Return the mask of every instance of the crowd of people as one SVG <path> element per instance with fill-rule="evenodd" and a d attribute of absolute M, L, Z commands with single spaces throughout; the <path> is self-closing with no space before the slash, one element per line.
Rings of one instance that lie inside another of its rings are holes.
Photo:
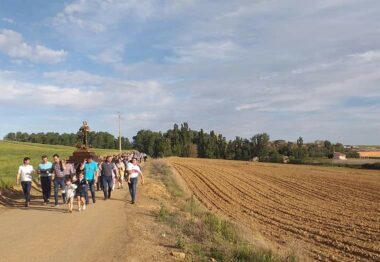
<path fill-rule="evenodd" d="M 25 199 L 25 207 L 29 207 L 31 198 L 31 191 L 33 175 L 37 173 L 40 182 L 42 191 L 43 205 L 48 205 L 50 202 L 52 184 L 54 189 L 54 207 L 59 207 L 59 192 L 62 196 L 62 203 L 67 205 L 68 212 L 72 213 L 76 199 L 78 206 L 78 211 L 84 211 L 91 200 L 88 191 L 90 191 L 92 203 L 96 203 L 96 191 L 103 191 L 104 200 L 111 199 L 112 192 L 117 188 L 122 190 L 127 182 L 131 198 L 131 204 L 135 204 L 136 198 L 138 178 L 141 177 L 141 184 L 144 184 L 144 177 L 140 163 L 147 161 L 147 155 L 143 153 L 135 152 L 133 153 L 125 153 L 118 155 L 102 157 L 94 159 L 91 155 L 81 163 L 71 163 L 60 158 L 59 154 L 54 154 L 52 163 L 49 161 L 48 156 L 44 155 L 40 158 L 43 159 L 36 169 L 30 164 L 31 158 L 25 157 L 22 164 L 19 168 L 17 176 L 17 185 L 21 184 Z"/>

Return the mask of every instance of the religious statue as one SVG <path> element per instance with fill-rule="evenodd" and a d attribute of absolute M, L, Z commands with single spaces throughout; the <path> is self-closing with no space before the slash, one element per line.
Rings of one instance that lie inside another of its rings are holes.
<path fill-rule="evenodd" d="M 84 121 L 83 124 L 79 130 L 82 134 L 83 144 L 87 149 L 88 147 L 88 133 L 90 132 L 90 128 L 87 123 L 87 121 Z"/>
<path fill-rule="evenodd" d="M 75 166 L 76 167 L 80 165 L 86 160 L 91 157 L 94 161 L 98 162 L 99 160 L 98 156 L 96 154 L 89 146 L 88 142 L 88 138 L 90 130 L 90 128 L 87 122 L 83 120 L 83 125 L 80 127 L 79 132 L 81 133 L 82 143 L 83 144 L 76 144 L 75 147 L 78 148 L 74 151 L 72 156 L 70 156 L 67 162 L 70 163 L 74 164 Z"/>

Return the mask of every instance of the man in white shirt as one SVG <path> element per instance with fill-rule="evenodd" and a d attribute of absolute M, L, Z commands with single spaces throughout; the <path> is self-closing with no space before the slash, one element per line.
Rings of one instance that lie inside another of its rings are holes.
<path fill-rule="evenodd" d="M 135 158 L 133 158 L 131 163 L 129 163 L 127 167 L 128 177 L 128 181 L 129 189 L 131 197 L 131 203 L 134 204 L 136 199 L 137 188 L 138 176 L 141 175 L 141 181 L 143 186 L 144 182 L 144 179 L 143 174 L 139 165 L 137 165 L 137 159 Z"/>
<path fill-rule="evenodd" d="M 19 166 L 16 182 L 17 185 L 19 185 L 21 179 L 21 184 L 25 199 L 25 207 L 29 207 L 30 203 L 30 195 L 32 179 L 32 175 L 33 175 L 35 171 L 32 165 L 30 165 L 30 159 L 29 157 L 25 157 L 23 161 L 23 165 Z"/>

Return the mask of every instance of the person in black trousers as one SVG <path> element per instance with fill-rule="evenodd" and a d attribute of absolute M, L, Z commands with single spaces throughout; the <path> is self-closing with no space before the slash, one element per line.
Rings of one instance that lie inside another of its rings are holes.
<path fill-rule="evenodd" d="M 21 184 L 25 199 L 25 207 L 29 207 L 31 198 L 30 195 L 32 179 L 34 177 L 32 177 L 35 172 L 35 171 L 32 165 L 30 165 L 30 159 L 29 157 L 25 157 L 23 161 L 23 165 L 19 166 L 16 182 L 17 185 L 19 185 L 21 179 Z"/>
<path fill-rule="evenodd" d="M 48 161 L 48 156 L 44 155 L 40 158 L 42 158 L 42 162 L 39 164 L 38 169 L 38 173 L 40 177 L 41 189 L 42 187 L 43 204 L 45 205 L 49 203 L 51 194 L 51 185 L 52 167 L 52 163 Z"/>

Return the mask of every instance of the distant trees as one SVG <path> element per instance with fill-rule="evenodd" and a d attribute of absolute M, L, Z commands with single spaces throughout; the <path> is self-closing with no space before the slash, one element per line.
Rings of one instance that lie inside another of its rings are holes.
<path fill-rule="evenodd" d="M 270 138 L 268 134 L 264 133 L 260 134 L 258 134 L 251 138 L 253 156 L 259 157 L 257 158 L 261 161 L 264 161 L 268 156 L 270 151 L 270 147 L 269 144 Z"/>
<path fill-rule="evenodd" d="M 222 134 L 218 134 L 214 131 L 206 132 L 202 129 L 198 131 L 190 129 L 189 125 L 185 122 L 180 125 L 176 124 L 170 129 L 165 132 L 157 132 L 149 130 L 140 130 L 133 138 L 132 144 L 127 138 L 122 137 L 122 149 L 135 149 L 148 154 L 153 157 L 165 157 L 170 156 L 193 157 L 222 159 L 239 160 L 251 160 L 257 157 L 259 161 L 276 162 L 283 162 L 286 156 L 292 163 L 300 163 L 309 158 L 321 158 L 332 157 L 334 152 L 339 152 L 346 153 L 348 157 L 358 157 L 358 153 L 351 150 L 347 149 L 340 143 L 333 144 L 328 140 L 305 144 L 303 138 L 299 137 L 295 143 L 282 140 L 270 141 L 270 136 L 266 133 L 260 133 L 255 135 L 249 139 L 243 138 L 238 136 L 231 140 L 227 140 Z M 49 144 L 65 145 L 72 146 L 80 142 L 80 133 L 68 133 L 60 134 L 51 132 L 45 133 L 34 133 L 30 134 L 19 132 L 6 134 L 4 140 Z M 106 132 L 89 132 L 89 144 L 94 147 L 99 148 L 118 149 L 118 139 L 111 134 Z"/>
<path fill-rule="evenodd" d="M 4 138 L 4 140 L 13 141 L 25 142 L 47 144 L 58 145 L 73 146 L 81 142 L 80 137 L 80 133 L 64 133 L 62 134 L 50 132 L 44 133 L 34 133 L 30 134 L 26 133 L 18 132 L 16 133 L 8 133 Z M 90 132 L 88 141 L 91 146 L 95 148 L 113 149 L 117 149 L 119 146 L 118 138 L 115 138 L 112 134 L 105 132 Z M 132 148 L 132 144 L 130 142 L 128 138 L 122 137 L 121 139 L 122 145 L 122 149 L 126 150 Z"/>

